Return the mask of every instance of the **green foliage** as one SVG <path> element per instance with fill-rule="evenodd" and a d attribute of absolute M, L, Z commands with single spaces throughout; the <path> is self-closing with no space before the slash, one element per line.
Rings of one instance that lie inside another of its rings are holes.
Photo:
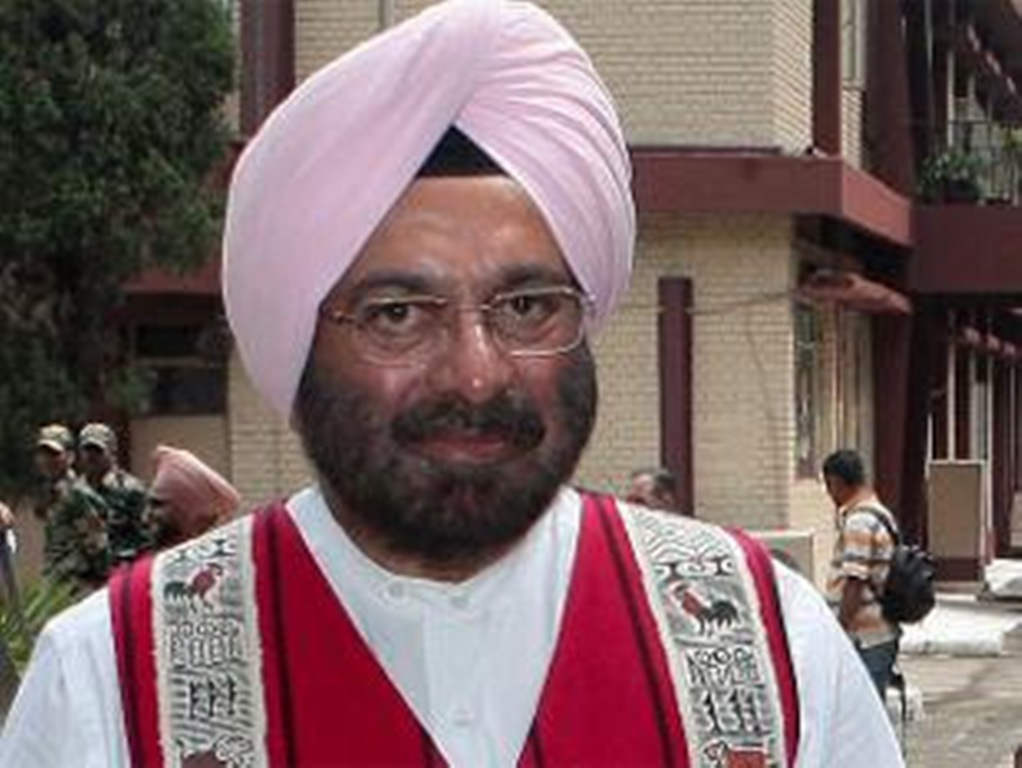
<path fill-rule="evenodd" d="M 927 159 L 922 170 L 919 186 L 920 197 L 927 202 L 976 202 L 981 195 L 980 176 L 982 165 L 980 159 L 974 154 L 952 149 Z"/>
<path fill-rule="evenodd" d="M 3 342 L 0 346 L 0 369 L 3 373 L 0 385 L 0 486 L 5 497 L 10 498 L 23 492 L 31 485 L 33 475 L 31 447 L 38 427 L 46 421 L 57 421 L 67 424 L 78 424 L 85 418 L 85 403 L 81 394 L 70 381 L 56 343 L 46 335 L 33 333 L 30 329 L 13 327 L 0 325 Z"/>
<path fill-rule="evenodd" d="M 70 582 L 53 580 L 44 577 L 21 592 L 20 611 L 9 603 L 0 604 L 0 646 L 6 649 L 7 655 L 20 676 L 27 665 L 36 639 L 48 620 L 77 601 L 81 596 L 78 588 Z"/>
<path fill-rule="evenodd" d="M 229 17 L 219 0 L 3 0 L 0 4 L 0 179 L 0 359 L 0 449 L 22 449 L 39 423 L 80 414 L 83 403 L 114 405 L 105 397 L 110 381 L 115 398 L 132 388 L 121 386 L 131 375 L 119 370 L 125 361 L 110 319 L 122 300 L 122 284 L 151 264 L 182 270 L 200 265 L 212 252 L 221 227 L 222 191 L 208 179 L 224 157 L 228 135 L 221 106 L 231 86 L 234 51 Z M 28 342 L 30 350 L 9 349 Z"/>
<path fill-rule="evenodd" d="M 1022 126 L 1015 125 L 1003 126 L 1001 137 L 1001 142 L 1002 150 L 1009 160 L 1017 165 L 1022 163 Z"/>

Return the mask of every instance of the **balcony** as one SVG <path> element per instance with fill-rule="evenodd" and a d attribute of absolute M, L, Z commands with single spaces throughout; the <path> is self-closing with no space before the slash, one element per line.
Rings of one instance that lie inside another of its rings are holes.
<path fill-rule="evenodd" d="M 957 120 L 949 126 L 948 150 L 930 159 L 919 175 L 921 201 L 913 211 L 913 233 L 917 253 L 910 266 L 909 286 L 913 292 L 927 294 L 1009 296 L 1022 292 L 1022 199 L 1022 124 L 993 122 L 982 120 Z"/>
<path fill-rule="evenodd" d="M 974 170 L 979 200 L 989 203 L 1019 205 L 1022 199 L 1022 123 L 1001 123 L 984 120 L 956 120 L 949 125 L 950 152 L 969 159 Z"/>

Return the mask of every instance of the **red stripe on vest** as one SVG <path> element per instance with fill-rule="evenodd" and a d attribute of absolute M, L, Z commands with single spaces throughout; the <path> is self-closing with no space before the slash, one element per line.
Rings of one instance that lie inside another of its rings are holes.
<path fill-rule="evenodd" d="M 615 511 L 596 497 L 585 496 L 576 558 L 558 641 L 537 714 L 533 744 L 527 744 L 520 763 L 525 768 L 545 764 L 553 766 L 688 765 L 686 744 L 665 656 L 623 525 Z"/>
<path fill-rule="evenodd" d="M 268 721 L 268 747 L 271 765 L 440 765 L 444 764 L 402 698 L 371 653 L 318 568 L 285 507 L 279 504 L 255 518 L 253 533 L 260 631 L 262 638 L 264 694 Z M 282 730 L 288 708 L 292 711 L 290 742 Z"/>
<path fill-rule="evenodd" d="M 784 720 L 786 755 L 789 766 L 795 766 L 800 730 L 797 686 L 777 590 L 776 578 L 770 555 L 762 543 L 754 539 L 743 531 L 736 529 L 728 529 L 743 551 L 758 594 L 761 616 L 763 622 L 779 692 Z"/>
<path fill-rule="evenodd" d="M 119 678 L 126 736 L 132 764 L 137 768 L 160 768 L 164 765 L 160 745 L 156 668 L 153 641 L 152 603 L 150 590 L 152 557 L 145 558 L 120 568 L 111 577 L 109 583 L 109 602 Z"/>

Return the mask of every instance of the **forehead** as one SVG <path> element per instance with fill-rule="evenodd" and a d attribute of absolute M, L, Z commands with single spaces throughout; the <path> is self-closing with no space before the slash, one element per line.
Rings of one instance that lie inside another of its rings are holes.
<path fill-rule="evenodd" d="M 355 262 L 330 293 L 334 298 L 368 285 L 385 284 L 389 278 L 413 278 L 423 289 L 459 292 L 482 292 L 503 289 L 509 283 L 529 281 L 571 282 L 571 273 L 541 213 L 517 182 L 506 176 L 422 178 L 413 182 L 369 239 Z"/>

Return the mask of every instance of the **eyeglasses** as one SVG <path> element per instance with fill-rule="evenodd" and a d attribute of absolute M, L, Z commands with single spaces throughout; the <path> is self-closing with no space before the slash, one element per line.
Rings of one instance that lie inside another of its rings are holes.
<path fill-rule="evenodd" d="M 458 315 L 463 312 L 479 312 L 481 320 L 494 344 L 511 357 L 546 357 L 568 352 L 580 343 L 584 335 L 585 321 L 592 311 L 592 301 L 582 292 L 567 286 L 547 286 L 501 293 L 480 305 L 459 305 L 447 298 L 433 295 L 413 295 L 394 297 L 370 297 L 363 300 L 349 312 L 324 307 L 323 317 L 340 327 L 350 329 L 350 340 L 356 352 L 366 361 L 383 366 L 416 366 L 429 362 L 449 347 L 455 335 Z"/>

